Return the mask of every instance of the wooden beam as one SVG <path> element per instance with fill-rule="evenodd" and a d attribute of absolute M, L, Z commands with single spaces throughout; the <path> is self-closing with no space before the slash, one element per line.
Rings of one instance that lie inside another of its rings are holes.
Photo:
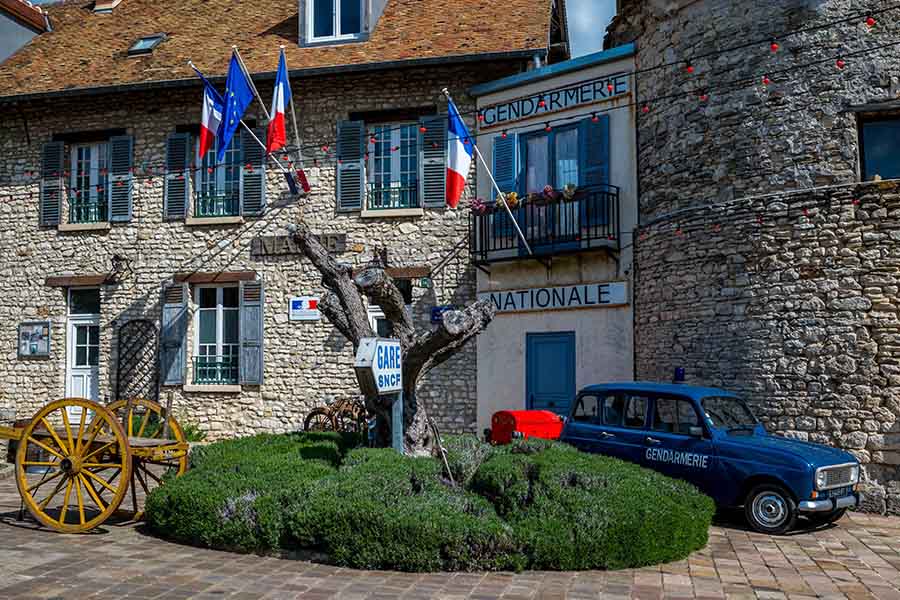
<path fill-rule="evenodd" d="M 54 276 L 45 278 L 45 286 L 50 287 L 69 287 L 96 286 L 104 284 L 108 282 L 110 276 L 107 274 L 94 274 L 90 275 Z"/>

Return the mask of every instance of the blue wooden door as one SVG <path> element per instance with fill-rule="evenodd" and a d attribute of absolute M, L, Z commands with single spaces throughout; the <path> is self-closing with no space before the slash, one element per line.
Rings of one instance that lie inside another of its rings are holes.
<path fill-rule="evenodd" d="M 549 410 L 564 416 L 568 415 L 571 403 L 575 395 L 575 332 L 555 332 L 553 333 L 528 333 L 526 340 L 526 397 L 527 407 L 532 410 Z"/>

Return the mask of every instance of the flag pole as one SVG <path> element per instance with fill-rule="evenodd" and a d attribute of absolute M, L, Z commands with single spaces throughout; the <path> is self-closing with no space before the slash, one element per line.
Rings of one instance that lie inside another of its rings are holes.
<path fill-rule="evenodd" d="M 291 114 L 293 127 L 295 131 L 295 139 L 297 147 L 298 159 L 301 169 L 303 168 L 303 159 L 301 141 L 298 128 L 295 110 L 295 106 L 293 96 L 293 90 L 291 94 L 290 104 Z M 282 56 L 284 56 L 284 51 L 285 45 L 280 46 Z"/>
<path fill-rule="evenodd" d="M 497 192 L 507 213 L 510 218 L 521 241 L 530 255 L 534 254 L 524 235 L 507 202 L 506 194 L 500 189 L 492 173 L 474 140 L 471 141 L 474 151 L 489 177 L 493 187 Z M 446 97 L 448 101 L 452 101 L 448 88 L 443 88 L 442 92 Z"/>

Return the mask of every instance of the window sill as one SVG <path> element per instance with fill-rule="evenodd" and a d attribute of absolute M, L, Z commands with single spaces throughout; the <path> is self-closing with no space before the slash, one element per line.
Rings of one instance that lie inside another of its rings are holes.
<path fill-rule="evenodd" d="M 110 230 L 111 226 L 109 222 L 98 222 L 94 223 L 61 223 L 57 226 L 58 231 L 65 232 L 92 231 L 103 231 Z"/>
<path fill-rule="evenodd" d="M 242 392 L 242 385 L 213 385 L 187 384 L 182 386 L 182 391 L 186 393 L 217 393 L 238 394 Z"/>
<path fill-rule="evenodd" d="M 361 217 L 370 219 L 381 218 L 410 217 L 420 217 L 424 216 L 424 209 L 420 208 L 410 208 L 406 209 L 388 209 L 366 210 L 361 211 Z"/>
<path fill-rule="evenodd" d="M 186 225 L 191 226 L 229 225 L 238 224 L 243 224 L 245 219 L 241 216 L 230 216 L 226 217 L 188 217 L 185 221 Z"/>

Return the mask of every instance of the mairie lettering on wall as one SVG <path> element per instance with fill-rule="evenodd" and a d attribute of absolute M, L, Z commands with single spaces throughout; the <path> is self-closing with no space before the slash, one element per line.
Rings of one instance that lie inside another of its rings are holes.
<path fill-rule="evenodd" d="M 479 300 L 486 299 L 492 301 L 498 312 L 514 312 L 621 306 L 629 303 L 627 284 L 623 281 L 583 284 L 568 286 L 531 288 L 527 289 L 479 293 Z"/>
<path fill-rule="evenodd" d="M 630 76 L 625 74 L 614 74 L 574 84 L 565 88 L 534 94 L 486 107 L 481 112 L 483 118 L 481 128 L 490 128 L 516 121 L 561 111 L 588 104 L 594 104 L 612 100 L 630 93 Z"/>

